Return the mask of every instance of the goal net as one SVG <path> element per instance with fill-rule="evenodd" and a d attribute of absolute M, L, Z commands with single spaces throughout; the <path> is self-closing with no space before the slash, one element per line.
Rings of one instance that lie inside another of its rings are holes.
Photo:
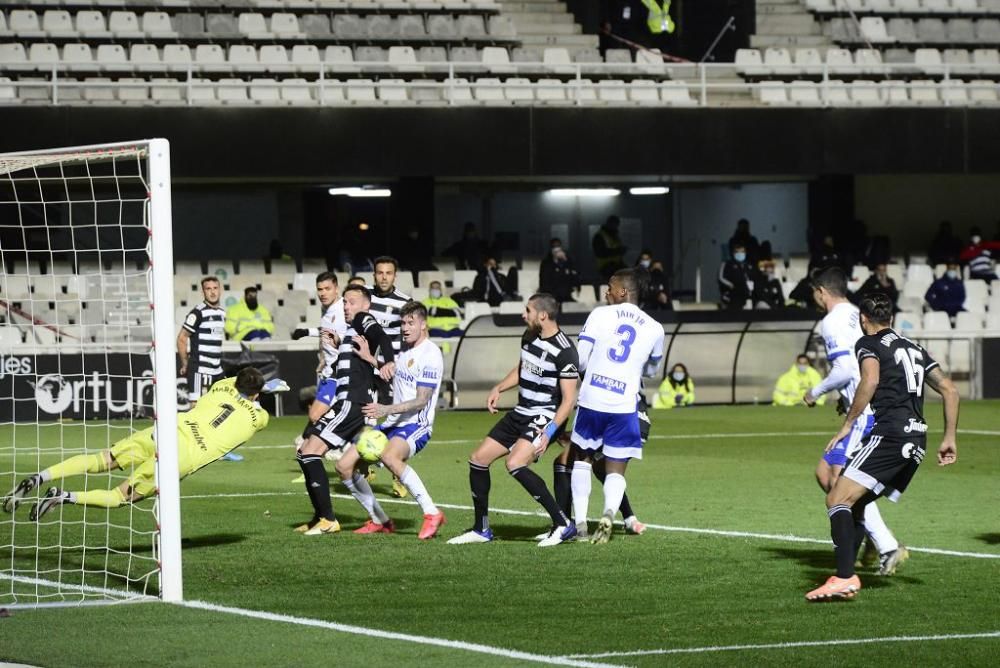
<path fill-rule="evenodd" d="M 180 598 L 180 555 L 176 428 L 177 395 L 174 346 L 169 144 L 164 139 L 137 142 L 0 154 L 0 496 L 0 607 L 84 604 L 161 597 Z M 50 487 L 82 494 L 87 501 L 107 499 L 90 493 L 122 486 L 139 462 L 110 471 L 101 453 L 132 433 L 153 426 L 156 493 L 145 500 L 116 507 L 78 503 L 42 504 Z M 22 481 L 61 463 L 35 488 L 13 495 Z"/>

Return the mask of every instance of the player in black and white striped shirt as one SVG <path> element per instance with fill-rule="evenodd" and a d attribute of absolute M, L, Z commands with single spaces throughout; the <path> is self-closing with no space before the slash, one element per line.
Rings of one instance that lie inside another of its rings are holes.
<path fill-rule="evenodd" d="M 450 544 L 483 543 L 494 539 L 488 520 L 488 499 L 490 487 L 490 464 L 507 455 L 507 470 L 549 514 L 552 520 L 553 529 L 538 545 L 544 547 L 556 545 L 575 536 L 577 528 L 562 511 L 543 481 L 529 466 L 540 457 L 565 423 L 576 402 L 579 375 L 577 350 L 556 322 L 559 305 L 553 295 L 535 294 L 528 300 L 523 318 L 529 328 L 522 340 L 520 362 L 491 390 L 486 407 L 494 414 L 501 392 L 519 387 L 519 403 L 497 423 L 470 458 L 470 483 L 475 511 L 475 525 L 468 531 L 450 540 Z"/>
<path fill-rule="evenodd" d="M 212 384 L 222 377 L 221 359 L 224 336 L 225 312 L 220 305 L 221 285 L 217 278 L 210 276 L 202 279 L 201 284 L 204 301 L 196 306 L 186 317 L 177 339 L 177 351 L 181 362 L 179 374 L 187 377 L 188 389 L 188 398 L 193 408 L 199 398 L 207 393 Z M 190 342 L 190 356 L 187 348 Z"/>

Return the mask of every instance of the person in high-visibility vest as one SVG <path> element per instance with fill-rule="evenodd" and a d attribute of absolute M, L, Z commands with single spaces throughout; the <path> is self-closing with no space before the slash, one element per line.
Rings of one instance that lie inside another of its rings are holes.
<path fill-rule="evenodd" d="M 671 0 L 662 0 L 662 3 L 655 0 L 641 0 L 644 6 L 648 9 L 647 26 L 651 33 L 655 34 L 659 34 L 664 32 L 672 34 L 675 30 L 675 24 L 669 14 L 671 4 Z"/>
<path fill-rule="evenodd" d="M 274 332 L 274 324 L 270 313 L 267 308 L 260 304 L 257 299 L 257 289 L 254 285 L 245 289 L 245 299 L 227 308 L 224 329 L 226 334 L 230 339 L 238 341 L 271 338 Z"/>
<path fill-rule="evenodd" d="M 675 407 L 683 407 L 692 405 L 695 401 L 694 382 L 689 375 L 686 366 L 681 363 L 676 363 L 667 377 L 660 386 L 657 393 L 654 397 L 653 409 L 671 409 Z"/>
<path fill-rule="evenodd" d="M 462 312 L 460 307 L 456 301 L 443 293 L 442 286 L 439 281 L 432 281 L 429 286 L 429 296 L 421 301 L 428 311 L 427 324 L 431 336 L 444 337 L 461 336 L 462 332 L 461 327 Z"/>
<path fill-rule="evenodd" d="M 796 363 L 778 378 L 773 394 L 773 405 L 780 406 L 789 406 L 804 405 L 803 398 L 808 391 L 820 383 L 821 377 L 818 371 L 811 366 L 808 356 L 802 354 L 797 357 Z M 825 395 L 818 398 L 816 403 L 821 404 L 825 402 Z"/>

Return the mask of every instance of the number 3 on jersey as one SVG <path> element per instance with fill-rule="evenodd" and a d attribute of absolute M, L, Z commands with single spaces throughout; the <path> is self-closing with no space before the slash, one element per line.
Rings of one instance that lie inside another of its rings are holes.
<path fill-rule="evenodd" d="M 609 348 L 608 353 L 609 359 L 617 363 L 622 363 L 626 361 L 630 354 L 632 345 L 635 341 L 637 333 L 633 327 L 628 325 L 620 325 L 616 331 L 620 338 L 617 348 Z"/>
<path fill-rule="evenodd" d="M 914 394 L 919 397 L 922 395 L 922 390 L 924 382 L 924 376 L 925 370 L 922 362 L 923 356 L 919 350 L 911 348 L 906 349 L 900 348 L 895 351 L 894 358 L 895 362 L 903 366 L 909 393 Z"/>

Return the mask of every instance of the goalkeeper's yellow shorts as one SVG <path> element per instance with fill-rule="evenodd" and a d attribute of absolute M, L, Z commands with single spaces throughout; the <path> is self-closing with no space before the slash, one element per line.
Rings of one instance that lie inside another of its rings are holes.
<path fill-rule="evenodd" d="M 153 428 L 149 427 L 131 434 L 113 445 L 111 449 L 111 454 L 121 469 L 135 468 L 148 460 L 155 461 L 156 453 L 156 448 L 153 436 Z"/>
<path fill-rule="evenodd" d="M 133 492 L 145 498 L 154 494 L 156 490 L 156 446 L 153 437 L 153 427 L 135 432 L 114 444 L 111 449 L 111 454 L 122 470 L 132 469 L 127 483 Z M 187 440 L 178 433 L 178 461 L 181 478 L 199 467 L 192 465 L 192 459 L 198 458 L 192 454 Z"/>

